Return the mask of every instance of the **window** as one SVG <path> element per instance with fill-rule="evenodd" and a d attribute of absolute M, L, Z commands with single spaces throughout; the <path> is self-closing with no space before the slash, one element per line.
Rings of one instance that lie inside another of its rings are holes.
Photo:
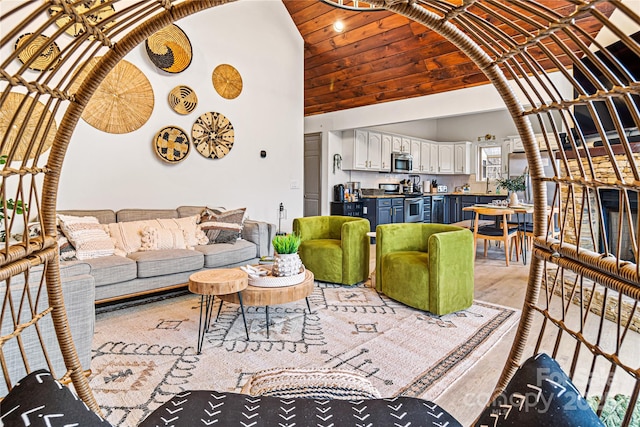
<path fill-rule="evenodd" d="M 478 181 L 493 180 L 497 179 L 501 177 L 502 163 L 502 146 L 481 146 L 478 150 L 479 168 L 478 166 L 479 175 L 477 179 Z"/>

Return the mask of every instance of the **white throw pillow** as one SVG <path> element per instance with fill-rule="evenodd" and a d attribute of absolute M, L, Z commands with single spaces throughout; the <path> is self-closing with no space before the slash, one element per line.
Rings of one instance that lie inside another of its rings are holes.
<path fill-rule="evenodd" d="M 162 219 L 157 220 L 160 225 L 160 228 L 170 229 L 174 228 L 178 228 L 184 231 L 186 240 L 187 246 L 192 247 L 199 245 L 206 245 L 209 241 L 207 237 L 200 227 L 198 227 L 199 215 L 180 218 Z"/>
<path fill-rule="evenodd" d="M 141 238 L 141 251 L 161 250 L 172 249 L 186 249 L 187 247 L 183 230 L 177 228 L 171 229 L 161 229 L 149 226 L 145 226 L 142 231 Z"/>
<path fill-rule="evenodd" d="M 97 218 L 95 222 L 65 221 L 61 221 L 60 224 L 62 231 L 71 243 L 76 248 L 76 258 L 82 260 L 113 255 L 115 251 L 115 247 L 104 225 L 98 223 Z"/>

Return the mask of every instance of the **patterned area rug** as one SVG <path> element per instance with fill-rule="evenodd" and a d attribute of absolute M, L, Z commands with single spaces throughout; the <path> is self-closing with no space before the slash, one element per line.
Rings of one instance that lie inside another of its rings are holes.
<path fill-rule="evenodd" d="M 104 414 L 113 425 L 134 427 L 153 410 L 176 393 L 184 390 L 210 389 L 239 392 L 249 377 L 257 371 L 277 367 L 338 368 L 356 371 L 367 376 L 384 397 L 400 395 L 433 399 L 469 369 L 517 323 L 520 311 L 477 301 L 467 310 L 444 316 L 437 316 L 407 307 L 389 299 L 364 285 L 347 287 L 316 282 L 316 289 L 309 299 L 313 313 L 308 313 L 305 301 L 270 307 L 270 335 L 267 339 L 264 307 L 245 307 L 250 342 L 246 337 L 239 306 L 225 303 L 218 319 L 210 325 L 200 356 L 195 353 L 200 307 L 200 296 L 185 294 L 142 304 L 126 304 L 98 310 L 92 367 L 91 385 Z"/>

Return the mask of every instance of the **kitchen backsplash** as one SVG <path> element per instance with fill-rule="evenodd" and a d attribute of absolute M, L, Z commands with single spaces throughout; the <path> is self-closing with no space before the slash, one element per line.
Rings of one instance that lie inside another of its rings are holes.
<path fill-rule="evenodd" d="M 357 181 L 361 183 L 361 188 L 378 188 L 378 184 L 388 182 L 397 183 L 404 179 L 409 178 L 409 174 L 377 173 L 357 171 L 349 171 L 350 176 L 349 181 Z M 475 183 L 475 175 L 419 175 L 422 181 L 437 179 L 439 185 L 446 185 L 449 191 L 453 192 L 456 187 L 461 187 L 465 184 L 470 184 L 472 192 L 485 192 L 485 183 Z M 495 192 L 495 186 L 493 186 L 492 191 Z"/>

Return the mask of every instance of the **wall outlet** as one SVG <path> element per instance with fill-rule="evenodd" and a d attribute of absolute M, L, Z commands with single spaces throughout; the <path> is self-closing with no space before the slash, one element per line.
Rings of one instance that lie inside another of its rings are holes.
<path fill-rule="evenodd" d="M 290 189 L 299 189 L 300 187 L 299 182 L 296 180 L 291 180 L 290 183 Z"/>

